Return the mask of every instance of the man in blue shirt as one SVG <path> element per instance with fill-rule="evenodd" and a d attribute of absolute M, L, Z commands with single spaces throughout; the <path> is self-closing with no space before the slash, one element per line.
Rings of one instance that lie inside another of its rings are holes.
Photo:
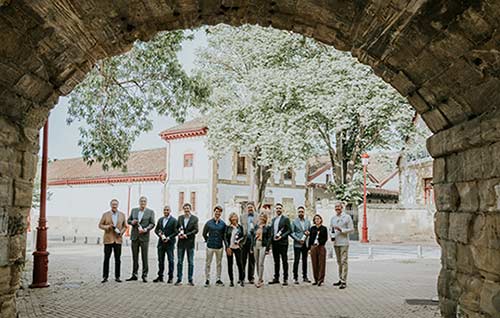
<path fill-rule="evenodd" d="M 224 285 L 221 279 L 223 249 L 223 239 L 226 228 L 226 224 L 221 218 L 223 208 L 218 205 L 214 207 L 214 217 L 205 224 L 203 231 L 203 237 L 207 245 L 206 252 L 206 261 L 205 270 L 206 278 L 205 287 L 210 286 L 210 279 L 211 265 L 214 253 L 216 257 L 216 270 L 217 268 L 216 277 L 216 285 L 220 287 Z"/>

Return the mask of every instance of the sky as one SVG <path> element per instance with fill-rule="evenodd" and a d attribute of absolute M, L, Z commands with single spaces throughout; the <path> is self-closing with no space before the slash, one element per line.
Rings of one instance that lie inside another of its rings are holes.
<path fill-rule="evenodd" d="M 69 126 L 66 123 L 68 104 L 68 97 L 61 97 L 58 103 L 50 113 L 49 122 L 49 159 L 56 159 L 73 158 L 81 156 L 81 150 L 78 144 L 79 135 L 78 131 L 79 123 L 74 123 Z M 166 143 L 157 135 L 163 130 L 176 125 L 176 121 L 167 116 L 160 116 L 156 115 L 153 119 L 153 128 L 150 132 L 144 133 L 137 139 L 131 150 L 139 150 L 164 147 Z M 188 73 L 193 69 L 196 50 L 207 45 L 207 40 L 203 30 L 197 30 L 194 34 L 194 39 L 191 41 L 185 41 L 182 45 L 182 49 L 179 53 L 179 59 L 185 69 Z"/>

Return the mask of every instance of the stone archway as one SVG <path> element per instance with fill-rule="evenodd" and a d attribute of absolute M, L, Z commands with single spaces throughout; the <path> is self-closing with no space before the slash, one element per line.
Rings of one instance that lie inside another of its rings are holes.
<path fill-rule="evenodd" d="M 126 52 L 137 38 L 146 40 L 161 30 L 190 28 L 204 24 L 225 23 L 235 25 L 246 23 L 268 25 L 308 35 L 342 50 L 349 50 L 363 63 L 369 64 L 375 72 L 404 95 L 422 116 L 435 135 L 428 140 L 428 148 L 435 159 L 434 176 L 437 206 L 436 233 L 442 248 L 442 266 L 438 288 L 443 316 L 455 317 L 457 305 L 470 317 L 493 317 L 500 311 L 500 207 L 497 190 L 500 183 L 500 163 L 497 159 L 500 154 L 500 115 L 497 105 L 500 99 L 500 5 L 497 1 L 431 0 L 273 0 L 140 0 L 122 1 L 100 0 L 77 1 L 67 0 L 0 0 L 0 283 L 0 312 L 3 317 L 15 317 L 15 291 L 18 286 L 25 250 L 25 218 L 29 209 L 37 156 L 39 130 L 60 95 L 66 95 L 82 80 L 97 59 Z"/>

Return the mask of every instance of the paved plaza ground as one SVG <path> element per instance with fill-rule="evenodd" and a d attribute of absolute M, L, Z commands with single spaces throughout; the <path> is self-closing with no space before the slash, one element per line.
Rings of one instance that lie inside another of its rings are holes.
<path fill-rule="evenodd" d="M 325 317 L 352 318 L 413 317 L 418 318 L 439 317 L 438 307 L 434 305 L 408 305 L 406 299 L 431 299 L 436 297 L 437 276 L 439 271 L 439 248 L 435 246 L 423 246 L 423 258 L 418 258 L 416 245 L 371 245 L 374 259 L 368 259 L 368 245 L 355 244 L 351 246 L 348 286 L 347 290 L 340 290 L 330 285 L 337 280 L 335 260 L 327 260 L 327 274 L 326 285 L 317 287 L 306 284 L 283 286 L 267 285 L 260 289 L 248 284 L 243 288 L 228 286 L 227 265 L 225 257 L 223 263 L 223 279 L 227 285 L 223 287 L 203 287 L 204 277 L 204 251 L 198 251 L 195 260 L 195 287 L 184 286 L 177 287 L 164 283 L 152 283 L 157 271 L 155 247 L 150 246 L 150 283 L 130 282 L 117 283 L 113 281 L 101 285 L 102 245 L 49 244 L 49 276 L 50 288 L 33 290 L 27 289 L 20 290 L 18 294 L 18 305 L 19 317 L 183 317 L 269 317 L 306 318 Z M 124 246 L 122 261 L 122 279 L 130 277 L 131 263 L 130 248 Z M 268 256 L 266 262 L 266 283 L 272 276 L 272 256 Z M 26 276 L 28 283 L 31 278 L 28 265 Z M 290 277 L 292 265 L 290 260 Z"/>

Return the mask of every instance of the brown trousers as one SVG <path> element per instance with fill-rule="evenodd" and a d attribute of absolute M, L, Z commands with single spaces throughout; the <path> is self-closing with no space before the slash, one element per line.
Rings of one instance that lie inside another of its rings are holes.
<path fill-rule="evenodd" d="M 314 281 L 318 283 L 320 283 L 324 282 L 326 265 L 326 251 L 325 247 L 321 245 L 316 245 L 318 246 L 313 246 L 311 249 L 311 262 L 312 264 Z"/>

